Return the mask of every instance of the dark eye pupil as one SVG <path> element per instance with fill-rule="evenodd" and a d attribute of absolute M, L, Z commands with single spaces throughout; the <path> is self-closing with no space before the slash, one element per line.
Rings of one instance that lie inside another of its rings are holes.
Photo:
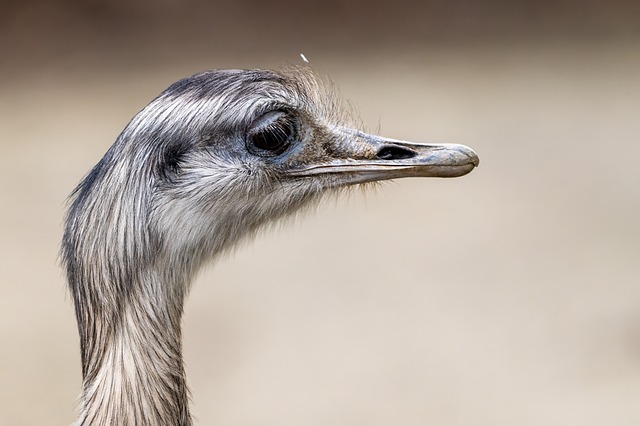
<path fill-rule="evenodd" d="M 287 139 L 286 135 L 279 131 L 270 129 L 266 129 L 253 135 L 252 141 L 255 146 L 261 149 L 268 150 L 276 150 L 282 146 Z"/>
<path fill-rule="evenodd" d="M 256 131 L 250 135 L 251 143 L 257 148 L 266 151 L 279 151 L 289 144 L 293 135 L 294 129 L 294 125 L 291 119 L 285 116 L 283 116 L 266 126 Z"/>

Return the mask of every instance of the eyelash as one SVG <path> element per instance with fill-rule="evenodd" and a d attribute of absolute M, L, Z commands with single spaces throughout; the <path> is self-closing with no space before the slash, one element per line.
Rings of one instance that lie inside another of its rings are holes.
<path fill-rule="evenodd" d="M 249 131 L 247 139 L 248 142 L 247 147 L 249 151 L 257 155 L 264 156 L 271 156 L 280 154 L 289 146 L 296 134 L 297 128 L 295 117 L 286 111 L 278 110 L 265 113 L 255 121 L 259 121 L 262 119 L 273 119 L 269 123 L 255 129 Z M 280 114 L 276 118 L 268 116 Z"/>

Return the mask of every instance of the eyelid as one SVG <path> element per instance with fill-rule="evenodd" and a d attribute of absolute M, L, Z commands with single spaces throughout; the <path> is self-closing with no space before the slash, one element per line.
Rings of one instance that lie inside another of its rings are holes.
<path fill-rule="evenodd" d="M 292 107 L 286 103 L 272 100 L 269 101 L 255 107 L 252 112 L 250 118 L 250 123 L 255 121 L 266 114 L 277 111 L 287 112 L 287 113 L 292 111 Z"/>
<path fill-rule="evenodd" d="M 250 133 L 254 133 L 258 131 L 261 131 L 273 124 L 277 122 L 280 118 L 287 115 L 287 112 L 280 110 L 273 110 L 263 114 L 253 121 L 251 125 Z"/>

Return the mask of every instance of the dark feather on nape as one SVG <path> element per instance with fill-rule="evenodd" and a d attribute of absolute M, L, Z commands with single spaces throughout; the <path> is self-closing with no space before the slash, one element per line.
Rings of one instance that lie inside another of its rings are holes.
<path fill-rule="evenodd" d="M 95 185 L 103 179 L 107 169 L 112 161 L 113 154 L 111 148 L 105 155 L 90 171 L 74 189 L 67 201 L 69 204 L 69 210 L 67 214 L 68 219 L 76 215 L 77 210 L 82 208 L 82 206 L 90 195 Z"/>

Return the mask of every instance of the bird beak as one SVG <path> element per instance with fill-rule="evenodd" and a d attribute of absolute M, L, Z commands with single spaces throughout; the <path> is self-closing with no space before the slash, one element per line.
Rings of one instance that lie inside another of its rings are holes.
<path fill-rule="evenodd" d="M 424 144 L 385 138 L 346 128 L 339 128 L 332 131 L 331 143 L 324 144 L 329 146 L 322 158 L 290 171 L 290 176 L 312 176 L 338 174 L 343 184 L 353 184 L 408 177 L 459 177 L 471 172 L 479 163 L 479 159 L 473 150 L 463 145 L 453 144 Z"/>

